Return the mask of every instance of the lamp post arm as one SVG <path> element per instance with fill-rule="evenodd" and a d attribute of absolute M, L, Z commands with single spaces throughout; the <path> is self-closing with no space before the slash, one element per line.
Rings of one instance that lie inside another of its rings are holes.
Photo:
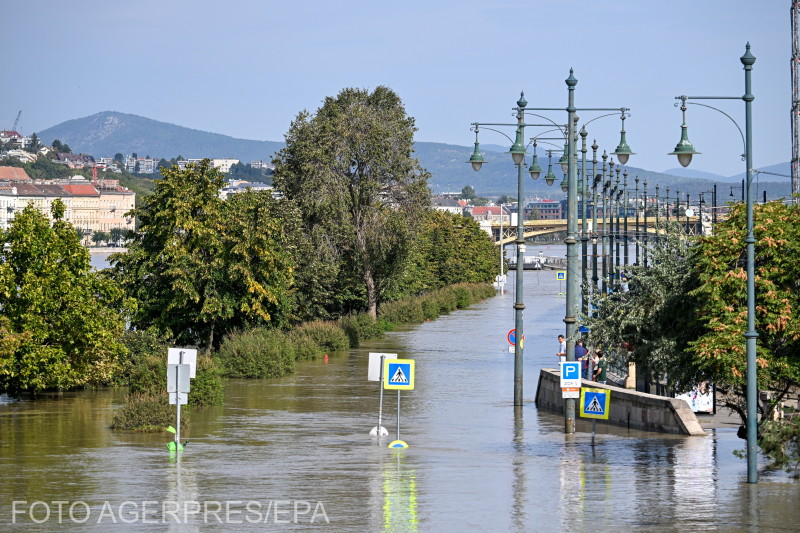
<path fill-rule="evenodd" d="M 727 113 L 715 107 L 709 105 L 696 102 L 685 102 L 689 104 L 697 105 L 717 111 L 727 117 L 736 127 L 740 134 L 743 145 L 743 150 L 746 151 L 746 145 L 744 133 L 736 121 Z M 684 101 L 690 99 L 732 99 L 741 100 L 741 97 L 707 97 L 685 96 L 677 97 L 675 99 L 684 99 Z M 676 107 L 679 105 L 676 101 L 675 105 Z M 741 158 L 745 158 L 744 153 Z"/>
<path fill-rule="evenodd" d="M 594 118 L 583 124 L 584 128 L 594 121 L 604 117 L 613 116 L 619 116 L 620 110 L 621 109 L 627 118 L 630 118 L 630 113 L 627 114 L 628 108 L 620 108 L 613 113 L 609 113 L 598 116 Z"/>

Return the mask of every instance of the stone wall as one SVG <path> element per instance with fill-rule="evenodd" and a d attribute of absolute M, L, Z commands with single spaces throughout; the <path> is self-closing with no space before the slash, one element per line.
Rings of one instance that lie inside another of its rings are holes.
<path fill-rule="evenodd" d="M 608 423 L 629 428 L 657 432 L 698 436 L 706 435 L 693 412 L 684 400 L 647 394 L 610 385 L 605 385 L 582 379 L 582 387 L 611 390 L 608 420 L 598 420 L 599 423 Z M 556 369 L 541 369 L 536 394 L 536 405 L 540 408 L 563 413 L 565 408 L 565 403 L 560 386 L 560 371 Z M 580 417 L 580 408 L 576 399 L 576 417 Z"/>

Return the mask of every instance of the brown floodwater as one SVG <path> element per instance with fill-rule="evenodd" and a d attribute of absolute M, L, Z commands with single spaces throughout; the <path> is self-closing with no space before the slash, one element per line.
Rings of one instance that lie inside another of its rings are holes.
<path fill-rule="evenodd" d="M 641 432 L 599 424 L 595 446 L 591 446 L 591 425 L 580 420 L 575 435 L 563 434 L 563 416 L 538 410 L 533 402 L 539 369 L 555 364 L 556 335 L 563 330 L 564 300 L 553 271 L 525 273 L 525 406 L 513 408 L 513 354 L 509 354 L 506 333 L 513 328 L 513 272 L 506 293 L 432 321 L 392 333 L 348 352 L 330 354 L 329 359 L 299 364 L 296 374 L 276 380 L 229 380 L 226 385 L 225 405 L 192 412 L 184 453 L 170 456 L 165 446 L 171 435 L 110 431 L 111 414 L 124 401 L 124 391 L 79 392 L 43 398 L 34 402 L 0 399 L 0 531 L 358 531 L 482 532 L 525 531 L 777 531 L 798 531 L 800 485 L 781 473 L 762 475 L 759 485 L 746 484 L 746 463 L 732 454 L 745 444 L 729 429 L 708 430 L 707 437 L 684 437 Z M 401 437 L 410 447 L 401 451 L 386 448 L 396 436 L 396 392 L 386 391 L 382 423 L 390 433 L 379 441 L 368 433 L 378 422 L 379 384 L 367 380 L 368 352 L 390 352 L 416 361 L 416 389 L 401 392 Z"/>

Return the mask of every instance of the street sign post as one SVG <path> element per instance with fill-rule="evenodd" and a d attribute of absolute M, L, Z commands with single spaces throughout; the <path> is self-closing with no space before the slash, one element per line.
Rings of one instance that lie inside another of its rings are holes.
<path fill-rule="evenodd" d="M 168 449 L 178 451 L 182 449 L 180 441 L 180 425 L 181 405 L 188 405 L 188 394 L 190 390 L 190 380 L 196 376 L 197 356 L 197 349 L 176 347 L 168 348 L 167 375 L 167 390 L 169 394 L 169 403 L 176 405 L 177 415 L 177 420 L 174 444 L 168 445 Z"/>
<path fill-rule="evenodd" d="M 568 362 L 560 362 L 560 367 L 561 371 L 560 376 L 560 384 L 562 391 L 562 398 L 580 398 L 581 382 L 581 367 L 582 363 L 579 361 L 570 361 Z"/>
<path fill-rule="evenodd" d="M 397 359 L 397 353 L 373 353 L 369 353 L 368 376 L 368 381 L 376 381 L 383 382 L 384 361 L 388 359 Z M 378 442 L 380 445 L 380 437 L 388 432 L 384 433 L 386 430 L 382 426 L 382 415 L 383 393 L 384 387 L 381 385 L 379 395 L 379 409 L 378 424 L 370 433 L 374 433 L 378 438 Z"/>
<path fill-rule="evenodd" d="M 608 419 L 609 415 L 610 399 L 610 391 L 605 389 L 581 388 L 580 405 L 580 417 L 592 418 L 592 445 L 594 445 L 596 424 L 596 419 Z"/>
<path fill-rule="evenodd" d="M 395 359 L 393 360 L 384 360 L 383 385 L 384 389 L 393 389 L 397 390 L 397 436 L 396 440 L 389 444 L 389 448 L 405 448 L 408 446 L 404 441 L 400 440 L 400 390 L 413 390 L 415 377 L 415 361 L 410 359 Z"/>

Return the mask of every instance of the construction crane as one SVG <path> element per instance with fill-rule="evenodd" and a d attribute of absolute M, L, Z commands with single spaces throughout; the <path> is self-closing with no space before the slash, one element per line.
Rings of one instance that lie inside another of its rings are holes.
<path fill-rule="evenodd" d="M 791 173 L 791 190 L 793 195 L 800 194 L 800 70 L 800 1 L 792 0 L 790 9 L 791 23 L 792 46 L 790 63 L 791 71 L 791 124 L 792 146 Z M 793 196 L 796 202 L 798 196 Z"/>
<path fill-rule="evenodd" d="M 16 132 L 22 111 L 20 110 L 14 122 L 14 124 L 12 130 Z"/>

